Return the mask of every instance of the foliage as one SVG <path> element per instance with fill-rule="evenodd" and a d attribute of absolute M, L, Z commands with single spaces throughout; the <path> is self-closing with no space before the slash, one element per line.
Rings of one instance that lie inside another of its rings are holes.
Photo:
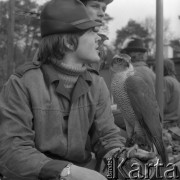
<path fill-rule="evenodd" d="M 120 47 L 118 46 L 121 46 L 125 39 L 131 36 L 135 36 L 133 35 L 144 38 L 148 36 L 148 32 L 147 29 L 146 29 L 139 23 L 133 20 L 129 20 L 129 21 L 126 26 L 121 29 L 116 32 L 117 34 L 115 43 L 115 47 L 118 48 Z"/>
<path fill-rule="evenodd" d="M 14 35 L 13 33 L 14 41 L 14 58 L 12 62 L 13 63 L 15 64 L 14 68 L 15 67 L 31 59 L 37 47 L 40 36 L 39 20 L 36 16 L 34 17 L 22 12 L 28 12 L 33 11 L 38 12 L 41 8 L 35 1 L 27 0 L 16 0 L 15 2 L 14 15 L 15 22 L 14 23 Z M 2 78 L 6 77 L 5 72 L 6 74 L 7 60 L 7 47 L 8 27 L 9 23 L 10 23 L 8 15 L 8 10 L 9 12 L 8 5 L 9 1 L 1 1 L 0 4 L 0 60 L 1 66 L 3 63 L 3 69 L 0 76 L 2 82 Z"/>
<path fill-rule="evenodd" d="M 14 45 L 21 49 L 25 57 L 26 57 L 28 60 L 31 55 L 32 50 L 35 48 L 36 42 L 38 42 L 40 36 L 39 21 L 36 17 L 34 18 L 19 13 L 20 11 L 24 12 L 33 11 L 38 11 L 40 8 L 36 2 L 29 0 L 23 1 L 25 0 L 16 0 L 15 3 L 15 18 L 14 37 Z M 5 46 L 7 39 L 8 31 L 7 33 L 8 23 L 8 11 L 7 7 L 8 5 L 8 1 L 4 1 L 6 2 L 1 2 L 1 7 L 2 15 L 0 27 L 1 40 L 0 47 L 6 48 Z"/>
<path fill-rule="evenodd" d="M 142 26 L 148 31 L 149 37 L 153 39 L 155 42 L 156 34 L 156 22 L 155 18 L 151 17 L 147 17 L 147 19 L 146 17 L 143 23 L 142 21 Z M 163 31 L 164 43 L 167 43 L 173 38 L 173 34 L 170 30 L 170 20 L 168 19 L 164 19 L 163 26 Z"/>
<path fill-rule="evenodd" d="M 126 26 L 121 29 L 117 31 L 117 34 L 115 44 L 115 48 L 117 52 L 121 49 L 124 41 L 128 38 L 135 36 L 139 37 L 143 39 L 146 47 L 148 51 L 148 57 L 153 58 L 154 58 L 155 54 L 156 42 L 156 22 L 155 18 L 151 17 L 146 17 L 143 22 L 137 22 L 133 20 L 129 20 L 129 21 Z M 164 19 L 163 26 L 164 24 L 163 31 L 164 43 L 166 44 L 170 42 L 173 38 L 173 34 L 170 30 L 170 23 L 169 19 Z"/>
<path fill-rule="evenodd" d="M 27 15 L 21 15 L 17 13 L 16 12 L 15 21 L 15 39 L 16 45 L 22 47 L 23 53 L 27 61 L 31 59 L 35 49 L 36 49 L 40 36 L 39 20 L 35 15 L 35 17 Z M 18 0 L 15 5 L 16 9 L 17 12 L 22 11 L 26 12 L 33 11 L 37 12 L 40 8 L 36 2 L 34 0 L 33 2 L 29 0 L 23 1 L 25 0 Z"/>

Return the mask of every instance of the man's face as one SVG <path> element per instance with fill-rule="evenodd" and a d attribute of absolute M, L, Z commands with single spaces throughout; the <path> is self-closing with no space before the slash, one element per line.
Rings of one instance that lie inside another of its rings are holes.
<path fill-rule="evenodd" d="M 145 52 L 132 52 L 128 54 L 131 56 L 132 60 L 132 62 L 145 61 L 147 60 L 147 53 Z"/>
<path fill-rule="evenodd" d="M 92 63 L 100 61 L 99 50 L 99 42 L 101 38 L 94 29 L 90 29 L 81 36 L 80 35 L 78 46 L 75 52 L 74 53 L 75 59 L 76 59 L 78 63 L 84 63 L 82 64 Z"/>
<path fill-rule="evenodd" d="M 106 4 L 105 2 L 101 2 L 94 0 L 89 0 L 86 5 L 87 9 L 87 11 L 89 15 L 91 18 L 92 19 L 97 21 L 98 22 L 102 23 L 104 18 L 106 8 Z"/>

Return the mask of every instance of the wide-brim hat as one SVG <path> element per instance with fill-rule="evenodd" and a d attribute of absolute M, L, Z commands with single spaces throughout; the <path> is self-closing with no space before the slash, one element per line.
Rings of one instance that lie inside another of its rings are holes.
<path fill-rule="evenodd" d="M 105 4 L 109 4 L 114 0 L 101 0 L 101 1 L 107 3 Z M 93 1 L 91 0 L 79 0 L 84 3 L 85 3 L 89 1 Z M 95 1 L 97 0 L 93 0 Z"/>
<path fill-rule="evenodd" d="M 143 40 L 139 38 L 131 38 L 127 40 L 126 40 L 123 45 L 122 48 L 121 53 L 137 52 L 146 52 L 147 50 L 145 47 Z"/>
<path fill-rule="evenodd" d="M 40 21 L 41 23 L 41 36 L 43 37 L 54 34 L 65 33 L 72 33 L 79 32 L 85 30 L 87 30 L 94 27 L 102 25 L 103 24 L 94 21 L 90 18 L 83 3 L 78 0 L 53 0 L 49 2 L 45 5 L 45 6 L 41 13 Z"/>

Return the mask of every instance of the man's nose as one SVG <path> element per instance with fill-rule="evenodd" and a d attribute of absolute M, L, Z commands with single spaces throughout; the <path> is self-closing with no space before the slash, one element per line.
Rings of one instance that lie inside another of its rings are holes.
<path fill-rule="evenodd" d="M 99 9 L 98 13 L 98 17 L 103 18 L 104 18 L 105 13 L 104 12 L 102 9 Z"/>
<path fill-rule="evenodd" d="M 97 35 L 97 41 L 101 41 L 102 39 L 100 35 L 98 33 Z"/>

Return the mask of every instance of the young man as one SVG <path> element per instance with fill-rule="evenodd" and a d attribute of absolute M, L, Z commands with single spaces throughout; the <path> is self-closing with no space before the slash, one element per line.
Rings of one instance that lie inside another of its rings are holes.
<path fill-rule="evenodd" d="M 107 5 L 111 3 L 114 0 L 80 0 L 86 7 L 87 12 L 91 19 L 95 20 L 97 22 L 102 23 L 104 22 L 104 18 Z M 99 44 L 102 46 L 98 49 L 100 49 L 100 53 L 104 54 L 103 53 L 103 42 L 108 39 L 107 38 L 106 35 L 102 34 L 104 35 L 99 34 L 101 37 L 101 41 L 99 41 Z M 100 62 L 97 62 L 90 64 L 91 67 L 97 70 L 99 70 Z M 33 61 L 36 61 L 37 59 L 38 51 L 40 50 L 37 50 L 33 59 Z M 100 27 L 101 26 L 97 27 L 100 28 Z"/>
<path fill-rule="evenodd" d="M 105 13 L 107 5 L 113 1 L 114 0 L 80 0 L 83 2 L 87 9 L 87 11 L 90 17 L 94 20 L 101 23 L 105 23 L 104 22 Z M 98 71 L 100 70 L 100 65 L 101 65 L 104 58 L 103 56 L 105 51 L 103 42 L 108 39 L 106 35 L 102 32 L 101 31 L 101 26 L 100 29 L 99 35 L 101 36 L 100 47 L 100 53 L 101 61 L 97 62 L 99 63 L 93 63 L 89 65 L 94 69 Z"/>
<path fill-rule="evenodd" d="M 103 23 L 104 18 L 107 5 L 113 1 L 114 0 L 81 0 L 82 3 L 86 6 L 88 14 L 92 19 L 98 22 Z"/>

